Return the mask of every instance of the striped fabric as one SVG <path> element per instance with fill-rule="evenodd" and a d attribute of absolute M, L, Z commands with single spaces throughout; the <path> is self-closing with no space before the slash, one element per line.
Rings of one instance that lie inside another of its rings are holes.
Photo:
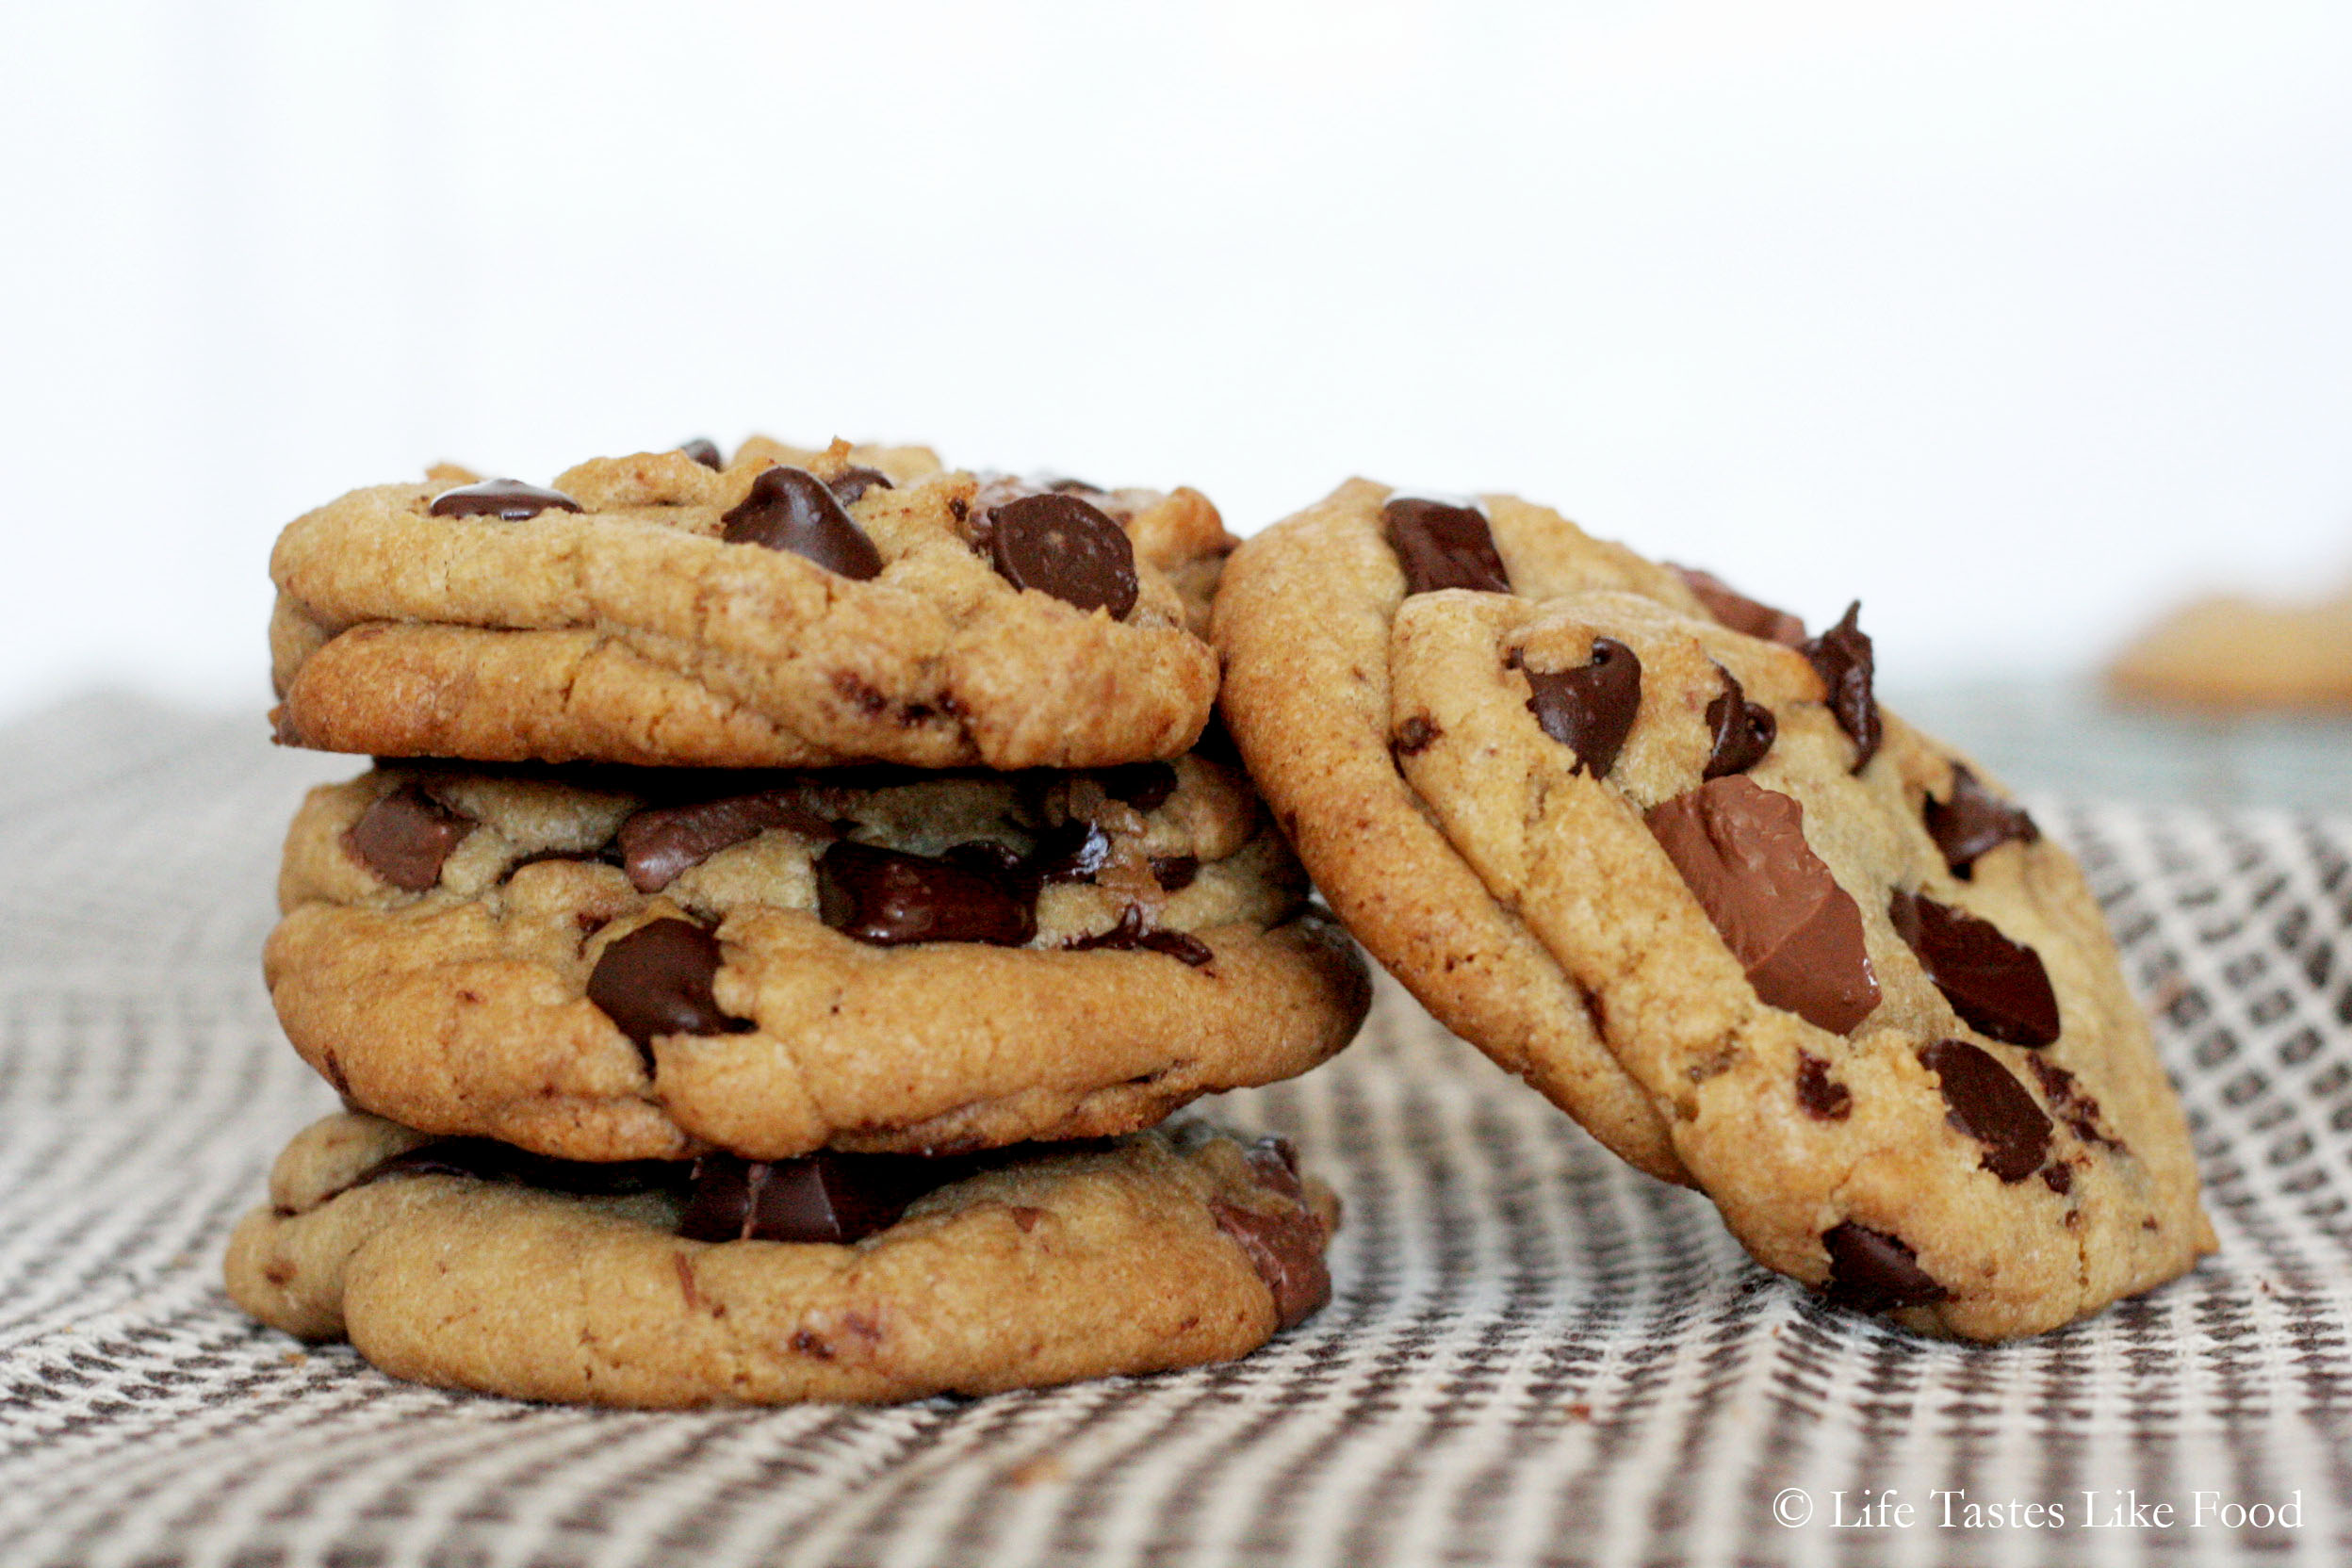
<path fill-rule="evenodd" d="M 218 1287 L 220 1249 L 286 1136 L 334 1103 L 276 1036 L 255 970 L 280 828 L 302 783 L 351 765 L 268 753 L 249 724 L 208 725 L 115 703 L 84 703 L 0 735 L 0 839 L 10 892 L 0 907 L 0 1564 L 549 1568 L 594 1564 L 1527 1563 L 1957 1564 L 2341 1563 L 2352 1555 L 2352 820 L 2036 802 L 2043 823 L 2083 853 L 2188 1098 L 2222 1252 L 2188 1280 L 2045 1340 L 1994 1349 L 1927 1343 L 1830 1311 L 1745 1262 L 1700 1198 L 1639 1178 L 1390 990 L 1359 1045 L 1308 1079 L 1223 1102 L 1223 1119 L 1290 1135 L 1347 1200 L 1331 1308 L 1238 1366 L 912 1408 L 649 1414 L 540 1408 L 413 1388 L 378 1376 L 342 1347 L 305 1349 L 240 1317 Z"/>

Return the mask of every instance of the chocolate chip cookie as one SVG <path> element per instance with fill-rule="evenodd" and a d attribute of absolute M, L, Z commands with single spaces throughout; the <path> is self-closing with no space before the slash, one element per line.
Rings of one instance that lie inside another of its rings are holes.
<path fill-rule="evenodd" d="M 1400 497 L 1361 482 L 1250 542 L 1232 562 L 1217 613 L 1230 725 L 1258 780 L 1341 917 L 1446 1021 L 1646 1168 L 1695 1181 L 1756 1259 L 1860 1310 L 1891 1312 L 1912 1329 L 1991 1340 L 2047 1330 L 2180 1273 L 2212 1246 L 2181 1117 L 2080 871 L 1989 780 L 1875 703 L 1871 648 L 1854 610 L 1821 635 L 1704 576 L 1655 565 L 1509 497 L 1461 504 Z M 1634 1120 L 1621 1097 L 1629 1086 L 1648 1115 Z"/>
<path fill-rule="evenodd" d="M 371 1117 L 340 1114 L 301 1134 L 275 1164 L 269 1204 L 249 1215 L 233 1238 L 225 1270 L 231 1296 L 262 1322 L 309 1339 L 344 1338 L 394 1377 L 527 1398 L 643 1407 L 892 1400 L 1041 1386 L 1091 1377 L 1168 1370 L 1240 1357 L 1321 1307 L 1330 1291 L 1322 1254 L 1338 1221 L 1337 1203 L 1278 1139 L 1248 1144 L 1195 1125 L 1076 1147 L 1022 1148 L 963 1160 L 829 1154 L 776 1164 L 733 1158 L 588 1166 L 531 1156 L 483 1140 L 435 1140 Z"/>
<path fill-rule="evenodd" d="M 298 519 L 281 534 L 270 565 L 279 595 L 271 630 L 278 738 L 289 744 L 386 756 L 730 767 L 818 766 L 875 760 L 928 767 L 1096 766 L 1174 757 L 1194 743 L 1216 694 L 1217 662 L 1198 632 L 1230 537 L 1203 497 L 945 472 L 924 449 L 834 446 L 818 452 L 755 438 L 723 465 L 710 445 L 582 463 L 547 487 L 444 470 L 433 482 L 363 488 Z"/>
<path fill-rule="evenodd" d="M 2179 608 L 2141 633 L 2111 663 L 2105 676 L 2110 692 L 2133 701 L 2220 713 L 2269 710 L 2337 712 L 2352 710 L 2352 591 L 2311 604 L 2271 603 L 2239 597 L 2211 597 Z"/>
<path fill-rule="evenodd" d="M 265 971 L 280 1018 L 298 1051 L 353 1104 L 433 1134 L 485 1135 L 568 1160 L 672 1158 L 714 1148 L 770 1160 L 824 1149 L 935 1153 L 1140 1130 L 1203 1093 L 1296 1076 L 1343 1047 L 1364 1018 L 1369 991 L 1352 943 L 1306 900 L 1306 880 L 1239 773 L 1198 756 L 1097 770 L 1008 775 L 872 768 L 812 774 L 394 764 L 312 792 L 290 829 Z"/>

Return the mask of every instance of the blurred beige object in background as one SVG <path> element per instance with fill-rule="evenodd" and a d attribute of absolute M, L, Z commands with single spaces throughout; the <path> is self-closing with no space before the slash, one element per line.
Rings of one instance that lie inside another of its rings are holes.
<path fill-rule="evenodd" d="M 2124 648 L 2105 672 L 2109 691 L 2125 699 L 2214 710 L 2352 710 L 2352 589 L 2315 604 L 2288 604 L 2221 596 L 2190 603 L 2161 619 Z"/>

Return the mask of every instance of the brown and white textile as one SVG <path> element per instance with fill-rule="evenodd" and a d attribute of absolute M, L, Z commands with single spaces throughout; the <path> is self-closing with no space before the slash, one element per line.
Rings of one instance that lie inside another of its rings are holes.
<path fill-rule="evenodd" d="M 0 732 L 0 1564 L 104 1568 L 576 1568 L 605 1564 L 1269 1563 L 2338 1563 L 2352 1554 L 2352 816 L 2034 802 L 2042 823 L 2082 854 L 2186 1097 L 2222 1250 L 2185 1281 L 2046 1339 L 1995 1348 L 1929 1343 L 1827 1309 L 1745 1261 L 1701 1198 L 1635 1175 L 1390 990 L 1360 1045 L 1302 1081 L 1216 1102 L 1220 1119 L 1292 1135 L 1347 1201 L 1331 1308 L 1236 1366 L 919 1407 L 654 1414 L 533 1407 L 397 1384 L 338 1347 L 307 1349 L 242 1317 L 219 1287 L 220 1249 L 286 1137 L 334 1102 L 277 1036 L 257 972 L 279 835 L 302 785 L 353 765 L 270 751 L 257 719 L 216 723 L 94 698 Z"/>

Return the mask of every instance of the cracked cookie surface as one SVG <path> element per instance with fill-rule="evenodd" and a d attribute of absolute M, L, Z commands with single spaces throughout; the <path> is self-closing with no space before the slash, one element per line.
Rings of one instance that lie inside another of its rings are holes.
<path fill-rule="evenodd" d="M 311 792 L 289 831 L 279 891 L 285 915 L 264 952 L 272 1000 L 292 1043 L 353 1104 L 433 1134 L 483 1135 L 571 1160 L 672 1158 L 711 1148 L 774 1160 L 822 1149 L 932 1152 L 1117 1134 L 1148 1126 L 1203 1093 L 1296 1076 L 1351 1038 L 1369 1001 L 1361 960 L 1335 923 L 1305 903 L 1305 879 L 1238 773 L 1191 756 L 1105 770 L 1007 776 L 880 768 L 810 774 L 394 765 Z"/>
<path fill-rule="evenodd" d="M 1508 497 L 1462 510 L 1446 562 L 1471 561 L 1484 580 L 1407 594 L 1419 539 L 1397 546 L 1386 491 L 1360 483 L 1244 547 L 1218 609 L 1231 727 L 1334 906 L 1409 985 L 1418 966 L 1445 1020 L 1531 1079 L 1615 1147 L 1625 1124 L 1592 1122 L 1591 1077 L 1545 1080 L 1542 1054 L 1600 1051 L 1644 1100 L 1679 1171 L 1707 1193 L 1753 1256 L 1856 1309 L 1891 1312 L 1915 1330 L 1988 1339 L 2042 1331 L 2180 1273 L 2212 1246 L 2183 1123 L 2092 896 L 2070 858 L 1959 758 L 1879 709 L 1870 692 L 1870 648 L 1851 616 L 1820 637 L 1705 578 L 1654 566 Z M 1259 548 L 1293 557 L 1287 582 L 1308 581 L 1306 561 L 1357 564 L 1358 667 L 1379 670 L 1381 750 L 1354 773 L 1386 765 L 1428 839 L 1416 863 L 1472 879 L 1496 927 L 1536 944 L 1587 1028 L 1493 1044 L 1472 1031 L 1492 998 L 1454 993 L 1512 978 L 1406 947 L 1401 964 L 1351 907 L 1350 883 L 1417 874 L 1401 850 L 1377 865 L 1351 858 L 1347 845 L 1378 841 L 1315 825 L 1336 808 L 1315 781 L 1345 775 L 1328 759 L 1283 756 L 1282 734 L 1314 734 L 1251 666 L 1268 642 L 1277 600 L 1260 596 Z"/>
<path fill-rule="evenodd" d="M 708 1212 L 744 1173 L 694 1168 L 586 1168 L 506 1159 L 497 1148 L 452 1149 L 374 1117 L 344 1113 L 313 1125 L 279 1156 L 266 1203 L 237 1227 L 225 1266 L 231 1297 L 261 1321 L 308 1339 L 348 1338 L 370 1363 L 399 1378 L 524 1398 L 643 1407 L 913 1399 L 941 1393 L 976 1394 L 1201 1364 L 1244 1355 L 1318 1308 L 1330 1293 L 1322 1255 L 1338 1220 L 1337 1203 L 1277 1139 L 1249 1144 L 1194 1124 L 1066 1150 L 1016 1150 L 943 1183 L 923 1175 L 903 1186 L 914 1196 L 850 1241 L 770 1240 L 764 1212 L 716 1240 Z M 753 1179 L 783 1180 L 783 1168 L 753 1168 Z"/>
<path fill-rule="evenodd" d="M 722 467 L 708 448 L 594 460 L 565 472 L 547 490 L 439 469 L 433 482 L 363 488 L 294 521 L 272 551 L 274 721 L 283 743 L 376 755 L 693 766 L 803 767 L 877 760 L 930 767 L 1094 766 L 1176 756 L 1191 746 L 1211 710 L 1217 667 L 1199 632 L 1230 538 L 1204 497 L 946 472 L 924 449 L 848 446 L 812 451 L 754 437 Z"/>

